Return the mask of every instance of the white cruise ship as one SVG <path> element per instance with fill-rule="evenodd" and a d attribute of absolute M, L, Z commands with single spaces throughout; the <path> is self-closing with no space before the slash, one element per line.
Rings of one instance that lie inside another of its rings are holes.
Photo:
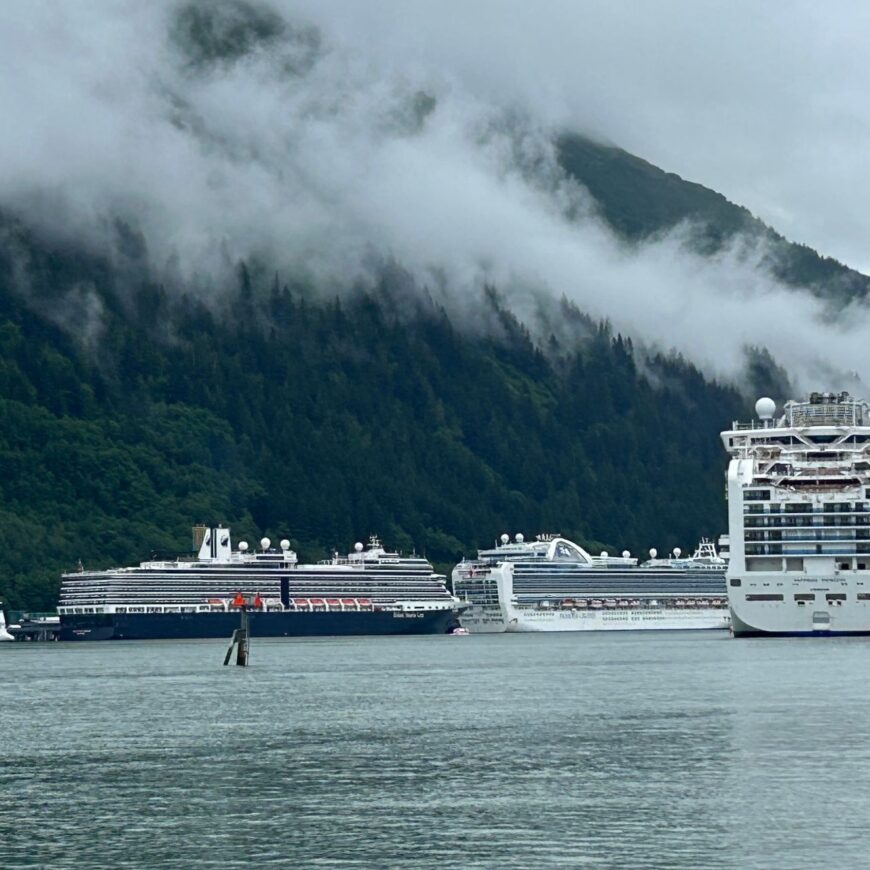
<path fill-rule="evenodd" d="M 734 635 L 833 635 L 870 633 L 870 406 L 843 393 L 812 393 L 806 401 L 788 401 L 777 419 L 775 402 L 768 398 L 759 399 L 755 407 L 758 420 L 748 424 L 736 423 L 720 437 L 732 458 L 727 473 L 727 484 L 731 555 L 726 579 Z"/>
<path fill-rule="evenodd" d="M 472 633 L 497 632 L 664 629 L 727 629 L 729 624 L 725 580 L 726 561 L 718 555 L 712 542 L 703 541 L 693 556 L 683 559 L 678 548 L 670 558 L 658 559 L 655 549 L 641 566 L 627 551 L 617 558 L 604 553 L 596 558 L 574 543 L 557 535 L 539 535 L 535 542 L 527 542 L 520 533 L 512 543 L 506 534 L 492 549 L 479 550 L 476 560 L 464 560 L 452 570 L 453 592 L 469 606 L 460 616 L 461 625 Z"/>

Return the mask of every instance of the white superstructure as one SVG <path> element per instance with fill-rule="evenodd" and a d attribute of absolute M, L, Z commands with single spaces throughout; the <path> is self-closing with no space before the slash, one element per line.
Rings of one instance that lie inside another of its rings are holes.
<path fill-rule="evenodd" d="M 692 557 L 682 558 L 678 548 L 670 558 L 659 559 L 655 550 L 650 550 L 650 559 L 641 565 L 625 551 L 621 556 L 593 556 L 576 544 L 558 535 L 541 535 L 528 544 L 520 533 L 512 543 L 506 534 L 493 548 L 480 550 L 476 560 L 464 560 L 455 567 L 452 576 L 454 593 L 470 605 L 460 616 L 460 623 L 471 632 L 569 631 L 645 629 L 727 629 L 728 613 L 724 577 L 726 564 L 710 542 L 704 541 Z"/>
<path fill-rule="evenodd" d="M 870 406 L 844 393 L 812 393 L 806 401 L 788 401 L 777 418 L 775 402 L 764 397 L 756 403 L 757 421 L 747 424 L 734 423 L 731 429 L 722 433 L 723 444 L 732 457 L 727 474 L 728 507 L 731 556 L 726 580 L 734 635 L 822 635 L 870 633 Z"/>
<path fill-rule="evenodd" d="M 332 559 L 315 564 L 300 564 L 287 538 L 275 549 L 269 538 L 262 538 L 258 552 L 242 541 L 234 551 L 229 528 L 197 526 L 194 530 L 195 558 L 152 559 L 135 566 L 92 571 L 81 570 L 63 575 L 58 610 L 61 617 L 113 614 L 186 615 L 231 612 L 237 595 L 247 595 L 260 601 L 258 607 L 267 612 L 311 613 L 326 612 L 364 612 L 387 609 L 419 612 L 441 610 L 452 611 L 459 603 L 446 588 L 446 578 L 436 573 L 428 560 L 416 555 L 407 556 L 385 550 L 376 536 L 372 536 L 366 549 L 360 541 L 345 559 L 336 553 Z"/>

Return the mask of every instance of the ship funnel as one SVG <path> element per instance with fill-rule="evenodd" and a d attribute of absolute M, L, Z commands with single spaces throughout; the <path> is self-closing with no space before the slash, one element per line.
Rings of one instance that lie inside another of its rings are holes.
<path fill-rule="evenodd" d="M 204 561 L 227 562 L 231 560 L 231 542 L 229 529 L 218 526 L 213 528 L 203 527 L 203 535 L 197 558 Z"/>

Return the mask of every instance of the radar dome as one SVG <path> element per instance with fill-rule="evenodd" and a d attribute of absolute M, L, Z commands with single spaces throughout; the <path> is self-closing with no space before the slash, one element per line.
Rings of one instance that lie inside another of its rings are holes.
<path fill-rule="evenodd" d="M 649 551 L 650 558 L 655 559 L 657 556 L 657 549 L 652 547 Z"/>
<path fill-rule="evenodd" d="M 600 555 L 602 558 L 606 558 L 608 557 L 608 553 L 606 550 L 602 550 L 604 551 L 601 551 Z"/>
<path fill-rule="evenodd" d="M 676 546 L 673 550 L 673 554 L 676 559 L 680 558 L 681 554 L 681 548 L 677 547 Z"/>
<path fill-rule="evenodd" d="M 263 537 L 260 542 L 262 550 L 268 550 L 271 544 L 271 540 L 267 537 Z"/>
<path fill-rule="evenodd" d="M 623 550 L 622 553 L 623 558 L 627 558 L 626 559 L 630 557 L 630 551 L 628 550 Z"/>
<path fill-rule="evenodd" d="M 776 412 L 776 404 L 771 398 L 763 397 L 758 399 L 755 405 L 755 411 L 758 418 L 765 420 L 769 420 L 773 418 Z"/>
<path fill-rule="evenodd" d="M 517 533 L 515 537 L 516 544 L 517 543 L 523 543 L 524 541 L 524 535 L 521 533 Z"/>
<path fill-rule="evenodd" d="M 238 544 L 238 548 L 240 552 L 246 552 L 248 549 L 249 544 L 245 541 L 242 541 Z"/>
<path fill-rule="evenodd" d="M 509 543 L 509 537 L 506 533 L 501 535 L 500 540 L 502 544 L 505 544 Z"/>
<path fill-rule="evenodd" d="M 356 552 L 362 552 L 363 548 L 363 544 L 360 542 L 356 542 L 354 546 L 355 553 Z"/>
<path fill-rule="evenodd" d="M 280 543 L 280 545 L 281 549 L 286 551 L 290 549 L 290 541 L 287 539 L 282 539 Z"/>

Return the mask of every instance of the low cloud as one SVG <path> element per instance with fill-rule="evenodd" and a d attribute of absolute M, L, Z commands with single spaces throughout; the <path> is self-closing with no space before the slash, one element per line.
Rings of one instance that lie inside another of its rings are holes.
<path fill-rule="evenodd" d="M 385 49 L 364 27 L 355 34 L 331 11 L 238 1 L 225 3 L 93 4 L 85 7 L 27 3 L 2 9 L 0 107 L 8 124 L 0 145 L 0 209 L 12 210 L 45 229 L 151 271 L 163 280 L 218 294 L 238 260 L 253 258 L 283 272 L 302 272 L 331 294 L 373 276 L 372 262 L 396 261 L 419 286 L 454 308 L 478 298 L 485 284 L 497 286 L 512 308 L 534 328 L 540 295 L 565 296 L 594 317 L 609 318 L 616 328 L 665 349 L 675 348 L 715 375 L 739 379 L 748 345 L 767 348 L 801 387 L 831 387 L 847 381 L 851 371 L 870 378 L 862 353 L 870 335 L 867 309 L 859 304 L 834 318 L 813 295 L 781 286 L 764 266 L 764 252 L 741 240 L 709 259 L 692 253 L 685 228 L 652 242 L 628 247 L 599 220 L 589 194 L 559 171 L 552 140 L 563 121 L 549 81 L 543 88 L 540 112 L 528 93 L 528 77 L 493 88 L 463 65 L 422 52 L 415 60 Z"/>

